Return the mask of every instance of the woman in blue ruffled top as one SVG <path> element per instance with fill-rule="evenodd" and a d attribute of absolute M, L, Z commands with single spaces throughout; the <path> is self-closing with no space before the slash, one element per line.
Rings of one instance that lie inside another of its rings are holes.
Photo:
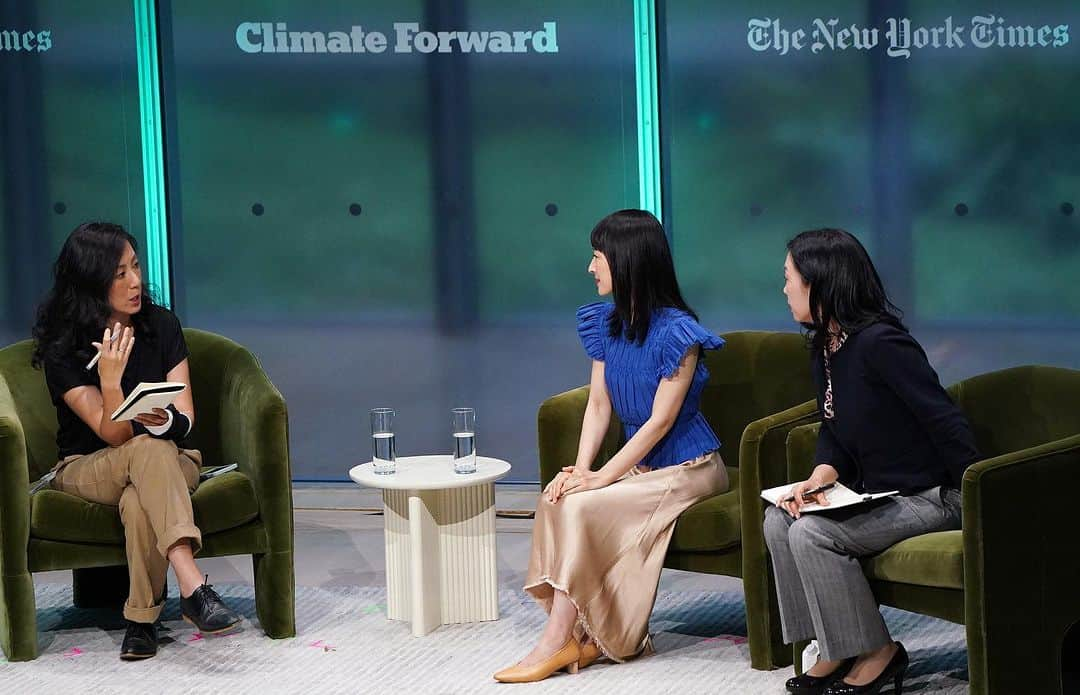
<path fill-rule="evenodd" d="M 589 400 L 584 413 L 577 455 L 546 487 L 538 500 L 526 589 L 550 614 L 537 646 L 519 663 L 494 675 L 503 682 L 535 682 L 563 669 L 573 673 L 603 656 L 618 663 L 652 651 L 648 627 L 662 565 L 678 516 L 691 505 L 727 490 L 729 477 L 718 453 L 719 441 L 698 408 L 708 373 L 701 361 L 704 349 L 719 349 L 725 341 L 703 328 L 681 295 L 664 229 L 654 216 L 642 210 L 621 210 L 602 219 L 592 231 L 590 272 L 601 296 L 612 294 L 615 301 L 588 304 L 577 311 L 578 332 L 586 353 L 592 360 Z M 612 458 L 595 471 L 590 468 L 599 451 L 614 411 L 623 425 L 626 442 Z"/>

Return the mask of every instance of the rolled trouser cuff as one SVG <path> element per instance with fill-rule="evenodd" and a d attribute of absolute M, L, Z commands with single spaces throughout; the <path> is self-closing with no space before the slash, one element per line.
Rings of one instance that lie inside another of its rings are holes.
<path fill-rule="evenodd" d="M 164 535 L 159 537 L 157 546 L 159 551 L 164 557 L 168 558 L 168 550 L 174 545 L 184 539 L 189 539 L 193 555 L 197 555 L 202 546 L 201 537 L 201 532 L 194 524 L 181 524 L 170 527 Z"/>
<path fill-rule="evenodd" d="M 161 613 L 164 606 L 164 602 L 160 602 L 152 606 L 145 608 L 137 608 L 130 606 L 130 599 L 124 604 L 123 613 L 125 619 L 135 622 L 148 624 L 153 623 L 157 620 Z"/>

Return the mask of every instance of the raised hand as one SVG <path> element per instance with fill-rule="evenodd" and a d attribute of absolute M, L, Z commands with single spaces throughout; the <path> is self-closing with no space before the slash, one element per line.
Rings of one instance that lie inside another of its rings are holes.
<path fill-rule="evenodd" d="M 135 339 L 134 332 L 131 327 L 123 327 L 117 322 L 114 327 L 106 327 L 101 343 L 95 342 L 91 344 L 101 353 L 97 366 L 99 376 L 102 386 L 118 386 L 127 364 Z"/>

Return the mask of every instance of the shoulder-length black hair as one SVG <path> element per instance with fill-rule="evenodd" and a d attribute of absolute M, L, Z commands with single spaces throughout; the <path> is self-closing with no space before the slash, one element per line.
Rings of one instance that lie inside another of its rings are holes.
<path fill-rule="evenodd" d="M 127 243 L 137 252 L 137 240 L 119 225 L 105 222 L 87 222 L 76 227 L 66 240 L 53 267 L 54 284 L 38 308 L 32 333 L 35 343 L 31 364 L 39 369 L 47 358 L 68 359 L 73 355 L 89 360 L 95 351 L 90 342 L 100 341 L 112 310 L 107 298 Z M 142 287 L 142 307 L 132 320 L 136 331 L 145 334 L 148 328 L 143 318 L 155 305 L 145 281 Z"/>
<path fill-rule="evenodd" d="M 795 268 L 809 286 L 809 305 L 812 322 L 802 324 L 809 332 L 811 344 L 815 350 L 821 350 L 826 344 L 829 334 L 829 327 L 834 320 L 842 332 L 854 333 L 874 323 L 886 322 L 906 331 L 901 319 L 903 314 L 889 299 L 876 269 L 869 255 L 857 238 L 844 230 L 825 228 L 802 232 L 786 244 Z"/>
<path fill-rule="evenodd" d="M 697 316 L 683 299 L 677 280 L 669 245 L 662 224 L 650 212 L 634 209 L 616 211 L 599 221 L 591 233 L 591 246 L 606 257 L 611 272 L 615 310 L 610 317 L 609 332 L 614 337 L 623 333 L 628 340 L 640 343 L 646 339 L 654 312 L 667 307 L 682 310 L 697 320 Z"/>

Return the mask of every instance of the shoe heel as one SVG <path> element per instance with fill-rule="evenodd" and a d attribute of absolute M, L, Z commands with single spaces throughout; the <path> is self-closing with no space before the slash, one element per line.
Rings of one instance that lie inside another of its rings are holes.
<path fill-rule="evenodd" d="M 574 675 L 579 672 L 579 662 L 575 661 L 576 662 L 572 662 L 566 666 L 566 670 L 568 674 Z"/>

